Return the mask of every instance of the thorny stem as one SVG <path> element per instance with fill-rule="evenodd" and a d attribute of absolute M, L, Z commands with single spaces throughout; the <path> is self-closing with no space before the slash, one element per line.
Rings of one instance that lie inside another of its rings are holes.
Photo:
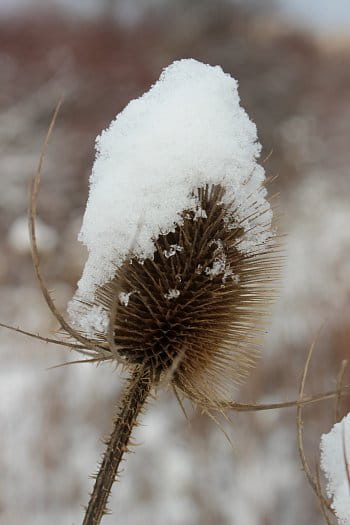
<path fill-rule="evenodd" d="M 83 525 L 99 525 L 103 516 L 107 512 L 106 507 L 112 486 L 118 472 L 118 468 L 124 453 L 126 452 L 133 428 L 149 394 L 152 384 L 150 377 L 149 371 L 142 368 L 136 371 L 129 380 L 129 384 L 120 402 L 118 413 L 114 422 L 114 427 L 111 435 L 106 442 L 107 447 L 103 457 L 86 512 L 83 523 Z"/>

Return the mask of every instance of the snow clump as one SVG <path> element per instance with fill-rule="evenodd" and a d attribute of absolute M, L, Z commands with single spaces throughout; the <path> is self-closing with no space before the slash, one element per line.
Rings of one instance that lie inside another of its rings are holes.
<path fill-rule="evenodd" d="M 328 481 L 327 488 L 327 493 L 328 497 L 333 498 L 332 506 L 338 519 L 339 525 L 350 525 L 350 423 L 350 412 L 342 421 L 334 425 L 332 429 L 328 434 L 324 434 L 321 439 L 321 467 Z"/>

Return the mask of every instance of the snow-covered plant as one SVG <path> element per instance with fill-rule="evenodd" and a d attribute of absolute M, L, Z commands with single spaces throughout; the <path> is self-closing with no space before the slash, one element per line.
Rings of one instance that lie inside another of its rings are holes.
<path fill-rule="evenodd" d="M 90 193 L 79 239 L 87 246 L 89 254 L 77 291 L 69 306 L 70 324 L 57 309 L 43 278 L 36 239 L 36 210 L 43 160 L 47 144 L 59 109 L 58 105 L 45 141 L 31 193 L 29 220 L 33 264 L 45 300 L 69 340 L 48 338 L 0 323 L 4 327 L 46 341 L 66 346 L 82 354 L 84 362 L 109 361 L 120 365 L 129 372 L 128 385 L 122 397 L 82 525 L 98 525 L 106 511 L 106 504 L 123 455 L 127 451 L 132 431 L 151 391 L 160 386 L 172 388 L 179 402 L 183 395 L 209 414 L 229 408 L 237 410 L 261 410 L 303 405 L 339 395 L 339 391 L 305 398 L 302 390 L 297 401 L 268 404 L 241 404 L 234 401 L 234 386 L 245 378 L 256 359 L 280 263 L 276 249 L 278 242 L 272 226 L 272 211 L 267 197 L 265 172 L 257 162 L 261 147 L 257 140 L 256 128 L 240 105 L 236 81 L 219 67 L 212 67 L 193 60 L 180 60 L 165 69 L 157 83 L 140 98 L 129 103 L 97 140 L 97 155 L 90 181 Z"/>
<path fill-rule="evenodd" d="M 173 364 L 172 382 L 192 399 L 206 406 L 213 406 L 231 398 L 232 381 L 241 379 L 255 360 L 257 343 L 266 304 L 271 300 L 271 292 L 266 285 L 274 277 L 276 265 L 272 248 L 275 243 L 271 226 L 272 212 L 266 196 L 264 169 L 255 162 L 261 149 L 256 137 L 256 128 L 240 105 L 236 81 L 219 67 L 208 66 L 194 60 L 181 60 L 166 68 L 157 83 L 142 97 L 129 103 L 97 140 L 97 155 L 90 182 L 90 193 L 79 238 L 87 246 L 89 254 L 77 292 L 69 307 L 72 323 L 88 337 L 108 345 L 108 331 L 112 332 L 115 357 L 132 369 L 145 365 L 153 383 L 157 383 Z M 115 312 L 110 316 L 113 300 Z"/>
<path fill-rule="evenodd" d="M 321 467 L 328 481 L 327 492 L 329 498 L 333 498 L 332 503 L 332 507 L 335 512 L 339 525 L 350 525 L 350 413 L 339 422 L 336 423 L 328 434 L 322 435 L 320 447 L 321 449 Z"/>
<path fill-rule="evenodd" d="M 157 83 L 140 98 L 129 103 L 97 140 L 97 155 L 90 181 L 90 193 L 79 238 L 88 248 L 89 256 L 75 296 L 68 309 L 76 330 L 103 349 L 95 351 L 94 359 L 116 360 L 131 372 L 131 379 L 99 472 L 84 523 L 99 523 L 122 455 L 127 446 L 134 423 L 152 388 L 161 383 L 171 385 L 177 394 L 181 393 L 206 410 L 219 409 L 232 400 L 233 385 L 244 378 L 255 360 L 268 304 L 273 297 L 269 282 L 274 280 L 278 265 L 274 249 L 276 243 L 271 224 L 272 212 L 266 194 L 264 169 L 256 163 L 261 147 L 257 141 L 256 128 L 240 105 L 236 81 L 219 67 L 212 67 L 193 60 L 180 60 L 165 69 Z"/>

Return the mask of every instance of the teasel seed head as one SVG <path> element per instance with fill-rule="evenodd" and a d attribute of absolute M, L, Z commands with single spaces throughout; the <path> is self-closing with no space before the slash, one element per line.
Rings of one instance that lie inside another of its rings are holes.
<path fill-rule="evenodd" d="M 268 305 L 272 297 L 271 287 L 278 264 L 275 252 L 276 242 L 272 226 L 272 210 L 267 198 L 264 169 L 257 162 L 261 149 L 254 124 L 240 105 L 237 82 L 217 66 L 213 67 L 191 59 L 176 61 L 165 69 L 156 83 L 140 98 L 129 103 L 97 140 L 97 153 L 90 180 L 90 192 L 79 238 L 88 248 L 89 256 L 69 309 L 71 319 L 83 337 L 88 337 L 96 348 L 96 359 L 113 359 L 134 373 L 138 367 L 147 370 L 153 384 L 170 383 L 202 407 L 220 407 L 222 403 L 232 400 L 234 384 L 244 379 L 257 356 Z"/>
<path fill-rule="evenodd" d="M 159 235 L 154 241 L 155 249 L 154 256 L 141 260 L 132 255 L 116 270 L 114 278 L 96 290 L 94 303 L 88 307 L 110 312 L 114 303 L 112 323 L 113 342 L 124 365 L 131 369 L 142 366 L 148 369 L 154 383 L 167 379 L 193 401 L 204 407 L 218 408 L 222 402 L 232 399 L 232 387 L 243 380 L 256 360 L 268 306 L 274 296 L 271 286 L 278 270 L 276 255 L 277 240 L 273 237 L 246 253 L 239 248 L 247 236 L 241 220 L 237 220 L 236 204 L 225 200 L 225 188 L 220 185 L 207 185 L 198 189 L 193 196 L 197 203 L 196 210 L 183 210 L 179 221 L 169 233 Z M 263 212 L 252 203 L 245 209 L 245 218 L 255 218 Z M 102 331 L 99 336 L 101 342 L 108 343 Z"/>

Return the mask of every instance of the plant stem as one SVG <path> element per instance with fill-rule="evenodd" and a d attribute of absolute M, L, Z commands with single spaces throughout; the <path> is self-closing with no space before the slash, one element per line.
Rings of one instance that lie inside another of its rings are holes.
<path fill-rule="evenodd" d="M 136 424 L 137 418 L 149 394 L 152 384 L 148 370 L 138 368 L 129 379 L 129 384 L 121 400 L 118 413 L 114 423 L 114 427 L 111 435 L 106 442 L 107 447 L 102 460 L 100 467 L 85 515 L 83 525 L 99 525 L 103 516 L 106 512 L 106 506 L 112 486 L 117 474 L 119 465 L 123 456 L 124 452 L 126 452 L 133 428 Z"/>

